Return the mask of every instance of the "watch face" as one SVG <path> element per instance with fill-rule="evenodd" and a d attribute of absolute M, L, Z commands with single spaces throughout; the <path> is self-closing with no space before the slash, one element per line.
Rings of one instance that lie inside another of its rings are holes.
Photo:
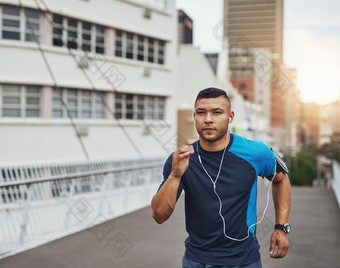
<path fill-rule="evenodd" d="M 290 232 L 291 228 L 292 227 L 288 224 L 287 223 L 284 227 L 285 232 L 288 233 Z"/>

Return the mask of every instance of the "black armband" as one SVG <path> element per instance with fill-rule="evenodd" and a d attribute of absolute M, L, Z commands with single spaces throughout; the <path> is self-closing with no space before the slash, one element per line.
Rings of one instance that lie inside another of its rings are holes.
<path fill-rule="evenodd" d="M 287 174 L 289 173 L 289 170 L 286 164 L 282 158 L 277 154 L 279 153 L 276 153 L 271 147 L 271 149 L 273 152 L 275 156 L 276 160 L 276 173 L 283 172 Z"/>
<path fill-rule="evenodd" d="M 275 173 L 277 174 L 281 172 L 283 172 L 287 174 L 289 173 L 289 170 L 285 162 L 284 161 L 274 149 L 270 148 L 274 154 L 275 155 L 276 165 L 276 169 Z M 266 178 L 271 180 L 272 179 L 274 175 L 270 175 L 272 176 L 266 176 Z"/>

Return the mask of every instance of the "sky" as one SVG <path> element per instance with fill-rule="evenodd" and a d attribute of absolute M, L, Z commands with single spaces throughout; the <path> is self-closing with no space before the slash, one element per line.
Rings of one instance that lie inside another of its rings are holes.
<path fill-rule="evenodd" d="M 301 93 L 301 100 L 304 102 L 315 102 L 319 104 L 326 104 L 331 102 L 340 98 L 340 0 L 284 0 L 284 20 L 283 43 L 283 57 L 285 67 L 297 68 L 297 86 Z M 177 0 L 177 8 L 183 9 L 194 21 L 194 45 L 200 47 L 203 52 L 217 52 L 222 48 L 223 28 L 223 0 Z"/>

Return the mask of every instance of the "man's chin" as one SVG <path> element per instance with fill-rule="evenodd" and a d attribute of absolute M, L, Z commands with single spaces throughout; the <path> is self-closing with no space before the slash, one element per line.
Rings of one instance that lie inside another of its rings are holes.
<path fill-rule="evenodd" d="M 219 139 L 215 136 L 209 136 L 203 135 L 201 136 L 204 141 L 209 142 L 214 142 Z"/>

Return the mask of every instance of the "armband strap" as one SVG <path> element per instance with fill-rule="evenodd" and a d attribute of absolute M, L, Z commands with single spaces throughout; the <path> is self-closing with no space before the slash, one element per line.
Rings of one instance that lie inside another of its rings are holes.
<path fill-rule="evenodd" d="M 275 156 L 276 160 L 276 173 L 283 172 L 287 174 L 289 173 L 289 170 L 286 164 L 282 158 L 281 158 L 277 152 L 271 148 L 271 149 L 273 152 Z"/>
<path fill-rule="evenodd" d="M 266 179 L 272 180 L 275 175 L 281 172 L 283 172 L 287 174 L 289 173 L 289 170 L 285 162 L 284 161 L 274 149 L 270 148 L 274 154 L 275 156 L 276 165 L 276 169 L 275 174 L 274 174 L 270 176 L 265 176 Z"/>

